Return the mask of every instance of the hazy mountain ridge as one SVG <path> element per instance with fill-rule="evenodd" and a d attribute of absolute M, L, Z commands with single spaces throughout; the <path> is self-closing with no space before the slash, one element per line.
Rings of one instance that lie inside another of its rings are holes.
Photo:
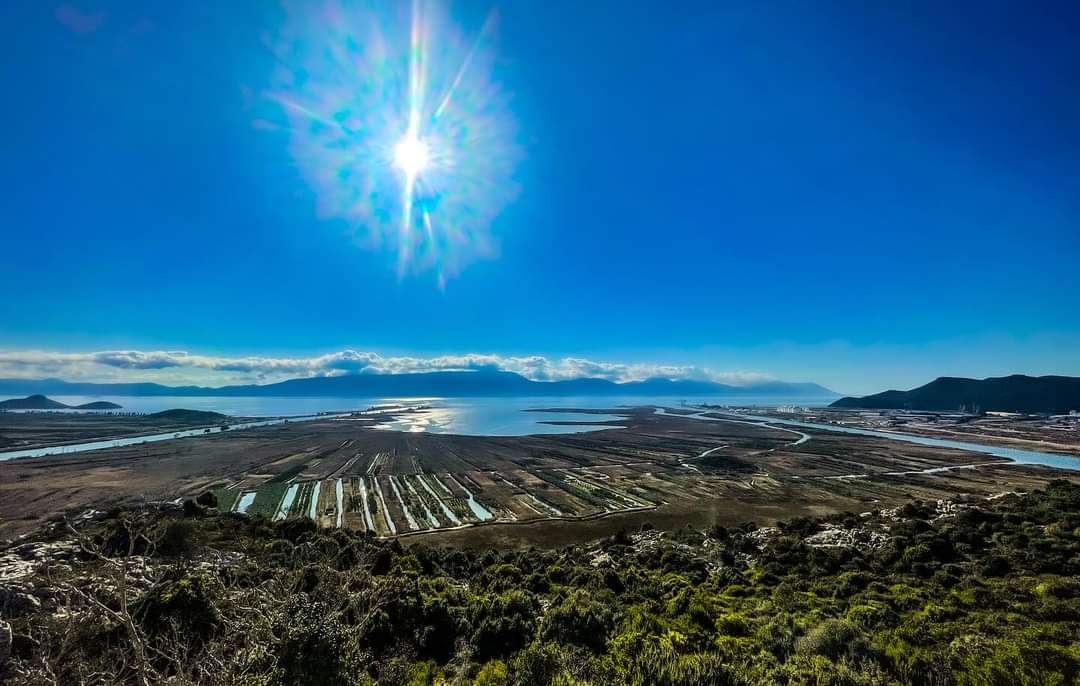
<path fill-rule="evenodd" d="M 69 405 L 49 398 L 41 394 L 35 394 L 24 398 L 16 398 L 0 402 L 0 410 L 38 410 L 61 409 L 100 410 L 121 409 L 120 405 L 110 402 L 98 401 L 77 405 Z"/>
<path fill-rule="evenodd" d="M 891 390 L 863 397 L 844 397 L 832 403 L 831 407 L 877 409 L 905 409 L 931 411 L 955 411 L 963 407 L 968 410 L 1061 414 L 1080 409 L 1080 377 L 1011 375 L 1004 377 L 993 377 L 980 380 L 954 377 L 941 377 L 923 386 L 907 391 Z"/>
<path fill-rule="evenodd" d="M 738 386 L 705 381 L 657 379 L 620 383 L 594 378 L 586 378 L 548 382 L 530 380 L 514 372 L 492 371 L 466 372 L 462 371 L 407 374 L 364 374 L 293 379 L 266 385 L 236 385 L 219 387 L 169 386 L 153 383 L 100 383 L 68 382 L 57 379 L 30 380 L 22 379 L 0 379 L 0 395 L 36 394 L 109 396 L 324 397 L 442 396 L 447 397 L 603 396 L 630 395 L 648 396 L 769 395 L 800 397 L 827 397 L 839 395 L 817 384 L 770 381 Z"/>

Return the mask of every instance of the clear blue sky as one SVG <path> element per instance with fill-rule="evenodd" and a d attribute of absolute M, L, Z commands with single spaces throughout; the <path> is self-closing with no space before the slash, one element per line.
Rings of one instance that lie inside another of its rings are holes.
<path fill-rule="evenodd" d="M 864 3 L 461 2 L 451 5 L 450 18 L 467 36 L 477 36 L 492 9 L 490 81 L 502 84 L 524 154 L 511 174 L 520 191 L 491 221 L 499 251 L 466 264 L 441 287 L 432 269 L 400 274 L 393 255 L 358 244 L 348 219 L 318 212 L 319 195 L 284 134 L 255 123 L 275 115 L 265 95 L 273 87 L 276 59 L 266 43 L 288 23 L 274 3 L 70 2 L 14 0 L 0 9 L 4 36 L 0 227 L 0 351 L 182 350 L 219 356 L 309 356 L 345 349 L 414 356 L 473 353 L 685 365 L 817 381 L 852 393 L 919 384 L 939 374 L 1080 373 L 1080 6 L 1075 3 Z"/>

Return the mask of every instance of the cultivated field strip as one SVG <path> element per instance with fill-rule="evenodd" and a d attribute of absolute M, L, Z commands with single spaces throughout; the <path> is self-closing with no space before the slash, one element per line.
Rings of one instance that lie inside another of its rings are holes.
<path fill-rule="evenodd" d="M 313 520 L 323 527 L 344 527 L 389 536 L 457 527 L 487 521 L 515 519 L 515 512 L 503 510 L 500 503 L 484 503 L 478 485 L 465 473 L 457 479 L 423 472 L 421 454 L 410 444 L 371 449 L 352 437 L 330 442 L 311 441 L 306 434 L 303 445 L 289 445 L 289 451 L 262 458 L 258 469 L 228 480 L 211 480 L 206 483 L 218 498 L 220 506 L 235 512 L 265 516 L 274 520 L 301 519 Z"/>
<path fill-rule="evenodd" d="M 309 519 L 324 527 L 365 531 L 381 537 L 404 536 L 490 523 L 526 524 L 551 520 L 584 520 L 623 515 L 639 518 L 654 509 L 702 512 L 736 502 L 789 501 L 796 492 L 806 501 L 843 502 L 851 509 L 913 497 L 940 498 L 943 486 L 954 492 L 986 492 L 1007 483 L 1017 468 L 997 465 L 995 458 L 876 439 L 820 433 L 809 435 L 741 421 L 704 421 L 638 413 L 633 428 L 597 437 L 588 433 L 557 436 L 486 437 L 366 431 L 342 424 L 327 425 L 323 436 L 307 433 L 276 454 L 263 453 L 246 468 L 201 481 L 218 496 L 219 507 L 280 520 Z"/>
<path fill-rule="evenodd" d="M 920 445 L 873 436 L 859 436 L 807 429 L 806 435 L 740 420 L 685 418 L 648 409 L 630 411 L 623 430 L 574 434 L 492 437 L 377 431 L 351 420 L 284 425 L 48 458 L 48 471 L 35 460 L 0 462 L 0 509 L 15 523 L 95 498 L 135 499 L 167 488 L 192 498 L 210 489 L 219 509 L 277 520 L 313 520 L 321 527 L 340 527 L 384 537 L 442 532 L 441 541 L 474 535 L 502 541 L 513 531 L 568 531 L 567 525 L 532 527 L 552 520 L 609 520 L 581 525 L 581 530 L 617 531 L 617 526 L 692 520 L 705 525 L 755 509 L 765 517 L 810 507 L 859 512 L 903 502 L 1038 488 L 1061 473 L 1048 468 L 1016 464 L 979 452 Z M 488 523 L 516 524 L 474 533 L 453 530 Z"/>

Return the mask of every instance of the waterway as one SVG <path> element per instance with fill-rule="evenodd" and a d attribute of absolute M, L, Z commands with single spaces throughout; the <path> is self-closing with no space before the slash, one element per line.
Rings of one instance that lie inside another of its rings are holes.
<path fill-rule="evenodd" d="M 889 431 L 883 431 L 838 425 L 822 424 L 765 416 L 741 413 L 722 413 L 725 417 L 709 417 L 704 412 L 690 415 L 677 415 L 694 419 L 719 421 L 732 420 L 742 421 L 751 420 L 764 424 L 771 424 L 873 437 L 917 444 L 926 446 L 970 451 L 1007 459 L 1019 464 L 1041 465 L 1060 469 L 1080 471 L 1080 457 L 1000 446 L 922 436 Z M 658 413 L 675 415 L 658 407 Z"/>
<path fill-rule="evenodd" d="M 351 408 L 361 409 L 383 405 L 412 405 L 423 409 L 398 414 L 376 427 L 388 430 L 476 435 L 509 436 L 545 433 L 570 433 L 614 428 L 618 426 L 596 424 L 552 425 L 550 421 L 617 422 L 622 418 L 616 415 L 542 411 L 535 410 L 556 408 L 603 409 L 637 406 L 655 406 L 659 413 L 677 414 L 662 408 L 680 406 L 682 398 L 619 396 L 615 397 L 519 398 L 373 398 L 367 399 L 317 398 L 108 398 L 137 411 L 158 411 L 162 406 L 181 407 L 257 416 L 273 411 L 284 412 L 305 409 L 310 414 L 285 418 L 264 419 L 221 426 L 202 427 L 178 431 L 0 453 L 0 461 L 21 457 L 39 457 L 183 438 L 292 422 L 348 416 L 340 413 Z M 946 439 L 828 424 L 820 424 L 745 413 L 729 414 L 728 419 L 869 436 L 935 447 L 960 449 L 1005 458 L 1020 464 L 1033 464 L 1080 471 L 1080 457 Z M 732 397 L 717 401 L 741 406 L 795 404 L 811 407 L 824 405 L 829 399 L 799 399 L 768 397 Z M 60 401 L 72 404 L 99 399 L 57 396 Z M 699 413 L 678 416 L 705 420 L 714 419 Z M 803 433 L 795 445 L 810 439 Z M 338 414 L 313 414 L 335 410 Z"/>
<path fill-rule="evenodd" d="M 203 427 L 153 434 L 118 438 L 55 446 L 4 452 L 0 454 L 0 461 L 26 457 L 40 457 L 66 454 L 149 443 L 239 430 L 283 424 L 287 422 L 302 422 L 342 415 L 318 415 L 272 419 Z"/>

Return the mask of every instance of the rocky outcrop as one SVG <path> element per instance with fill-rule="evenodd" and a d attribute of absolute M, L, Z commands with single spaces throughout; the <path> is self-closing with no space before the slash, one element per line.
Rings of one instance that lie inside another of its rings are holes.
<path fill-rule="evenodd" d="M 12 647 L 13 635 L 11 625 L 5 621 L 0 620 L 0 670 L 3 670 L 4 664 L 10 656 Z"/>
<path fill-rule="evenodd" d="M 0 617 L 7 619 L 20 617 L 36 611 L 42 604 L 33 592 L 34 588 L 29 584 L 14 582 L 0 583 Z"/>
<path fill-rule="evenodd" d="M 80 552 L 78 545 L 69 541 L 59 541 L 55 542 L 27 542 L 0 553 L 0 585 L 30 576 L 47 568 L 57 571 L 68 567 Z"/>

